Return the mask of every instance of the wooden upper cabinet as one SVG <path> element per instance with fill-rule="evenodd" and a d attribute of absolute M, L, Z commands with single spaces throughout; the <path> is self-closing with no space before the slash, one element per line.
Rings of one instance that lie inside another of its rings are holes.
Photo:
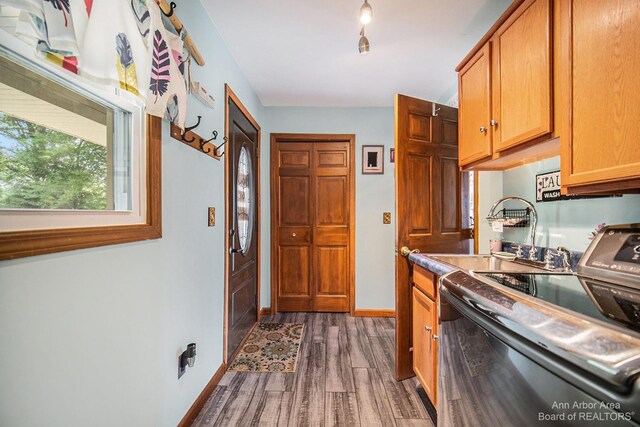
<path fill-rule="evenodd" d="M 567 0 L 557 2 L 556 21 L 556 33 L 561 39 L 555 46 L 558 65 L 556 77 L 561 95 L 556 105 L 562 125 L 560 132 L 562 185 L 572 193 L 581 193 L 634 190 L 640 188 L 640 82 L 637 72 L 640 68 L 640 2 L 636 0 Z"/>
<path fill-rule="evenodd" d="M 491 69 L 490 46 L 488 42 L 460 71 L 458 76 L 459 88 L 459 165 L 465 165 L 492 156 L 492 138 L 489 128 L 491 117 Z"/>
<path fill-rule="evenodd" d="M 552 7 L 551 0 L 528 0 L 520 6 L 498 30 L 491 39 L 492 57 L 492 113 L 493 149 L 498 152 L 552 133 L 552 127 Z"/>
<path fill-rule="evenodd" d="M 551 141 L 553 130 L 553 48 L 552 42 L 553 0 L 516 0 L 501 17 L 458 67 L 459 77 L 459 165 L 465 169 L 488 170 L 502 170 L 559 154 L 559 143 Z"/>

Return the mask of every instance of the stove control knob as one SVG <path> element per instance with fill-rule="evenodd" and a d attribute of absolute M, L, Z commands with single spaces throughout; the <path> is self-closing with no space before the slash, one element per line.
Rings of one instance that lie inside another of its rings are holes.
<path fill-rule="evenodd" d="M 634 247 L 634 251 L 636 254 L 640 254 L 640 245 Z"/>

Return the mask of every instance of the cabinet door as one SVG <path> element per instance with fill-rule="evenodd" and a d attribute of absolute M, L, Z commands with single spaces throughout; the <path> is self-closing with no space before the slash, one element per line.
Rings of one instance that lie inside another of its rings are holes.
<path fill-rule="evenodd" d="M 571 0 L 562 5 L 559 15 L 559 29 L 567 45 L 563 47 L 572 54 L 563 56 L 561 66 L 565 69 L 560 81 L 567 87 L 568 106 L 562 113 L 569 125 L 561 136 L 562 186 L 608 183 L 620 189 L 640 187 L 640 119 L 640 81 L 638 74 L 640 63 L 640 3 L 636 0 Z M 571 188 L 571 192 L 582 192 L 577 188 Z"/>
<path fill-rule="evenodd" d="M 428 297 L 417 288 L 413 287 L 413 368 L 416 375 L 435 407 L 437 404 L 436 397 L 437 375 L 437 341 L 433 339 L 437 331 L 437 319 L 436 306 L 435 302 Z"/>
<path fill-rule="evenodd" d="M 459 98 L 459 164 L 462 166 L 492 156 L 492 146 L 489 126 L 491 113 L 490 46 L 488 42 L 485 47 L 476 54 L 460 71 L 458 76 Z"/>
<path fill-rule="evenodd" d="M 552 9 L 551 0 L 527 0 L 514 13 L 498 30 L 492 38 L 492 52 L 493 66 L 492 71 L 493 149 L 497 152 L 540 137 L 552 133 L 552 35 L 551 31 Z"/>

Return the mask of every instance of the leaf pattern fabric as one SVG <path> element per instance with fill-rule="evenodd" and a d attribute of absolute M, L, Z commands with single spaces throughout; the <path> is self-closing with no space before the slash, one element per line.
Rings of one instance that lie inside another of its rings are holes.
<path fill-rule="evenodd" d="M 149 11 L 146 5 L 146 0 L 131 0 L 131 7 L 136 19 L 136 22 L 140 35 L 145 38 L 149 34 L 151 21 Z"/>
<path fill-rule="evenodd" d="M 151 13 L 151 33 L 152 63 L 150 64 L 149 87 L 146 104 L 148 114 L 156 115 L 160 117 L 167 117 L 167 110 L 171 111 L 168 116 L 176 115 L 174 123 L 183 129 L 187 110 L 187 104 L 186 100 L 187 94 L 184 80 L 179 70 L 179 65 L 175 60 L 172 53 L 173 50 L 183 51 L 183 43 L 180 37 L 164 30 L 162 18 L 162 13 Z M 166 71 L 169 75 L 168 79 L 162 74 Z M 157 93 L 153 93 L 156 86 L 158 88 Z M 156 32 L 160 31 L 160 38 Z M 151 81 L 155 78 L 156 82 Z"/>
<path fill-rule="evenodd" d="M 165 29 L 162 19 L 163 15 L 156 1 L 150 0 L 102 0 L 0 0 L 0 5 L 20 9 L 15 35 L 31 44 L 41 58 L 75 74 L 80 78 L 103 86 L 108 85 L 139 97 L 145 104 L 146 113 L 171 120 L 183 129 L 187 110 L 187 92 L 185 78 L 187 71 L 183 58 L 188 58 L 181 38 Z"/>
<path fill-rule="evenodd" d="M 177 95 L 173 94 L 169 98 L 166 105 L 165 117 L 163 117 L 172 123 L 176 123 L 179 116 L 179 101 Z"/>
<path fill-rule="evenodd" d="M 170 80 L 170 75 L 169 71 L 170 67 L 170 61 L 169 50 L 165 41 L 160 31 L 156 30 L 154 34 L 151 75 L 149 88 L 155 96 L 154 103 L 157 102 L 159 96 L 163 96 L 166 91 Z"/>
<path fill-rule="evenodd" d="M 116 65 L 120 81 L 120 87 L 136 95 L 139 95 L 138 86 L 137 75 L 130 44 L 125 33 L 119 33 L 116 37 L 116 48 L 117 56 Z"/>

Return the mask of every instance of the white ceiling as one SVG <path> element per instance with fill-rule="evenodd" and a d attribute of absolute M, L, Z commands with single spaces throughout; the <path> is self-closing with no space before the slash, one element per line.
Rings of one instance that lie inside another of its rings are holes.
<path fill-rule="evenodd" d="M 457 80 L 454 68 L 510 4 L 512 0 L 369 0 L 373 10 L 373 21 L 366 27 L 366 34 L 371 44 L 371 53 L 363 56 L 357 50 L 360 27 L 357 14 L 364 0 L 201 0 L 249 82 L 265 106 L 392 106 L 394 93 L 401 93 L 426 99 L 445 102 L 454 94 Z"/>

